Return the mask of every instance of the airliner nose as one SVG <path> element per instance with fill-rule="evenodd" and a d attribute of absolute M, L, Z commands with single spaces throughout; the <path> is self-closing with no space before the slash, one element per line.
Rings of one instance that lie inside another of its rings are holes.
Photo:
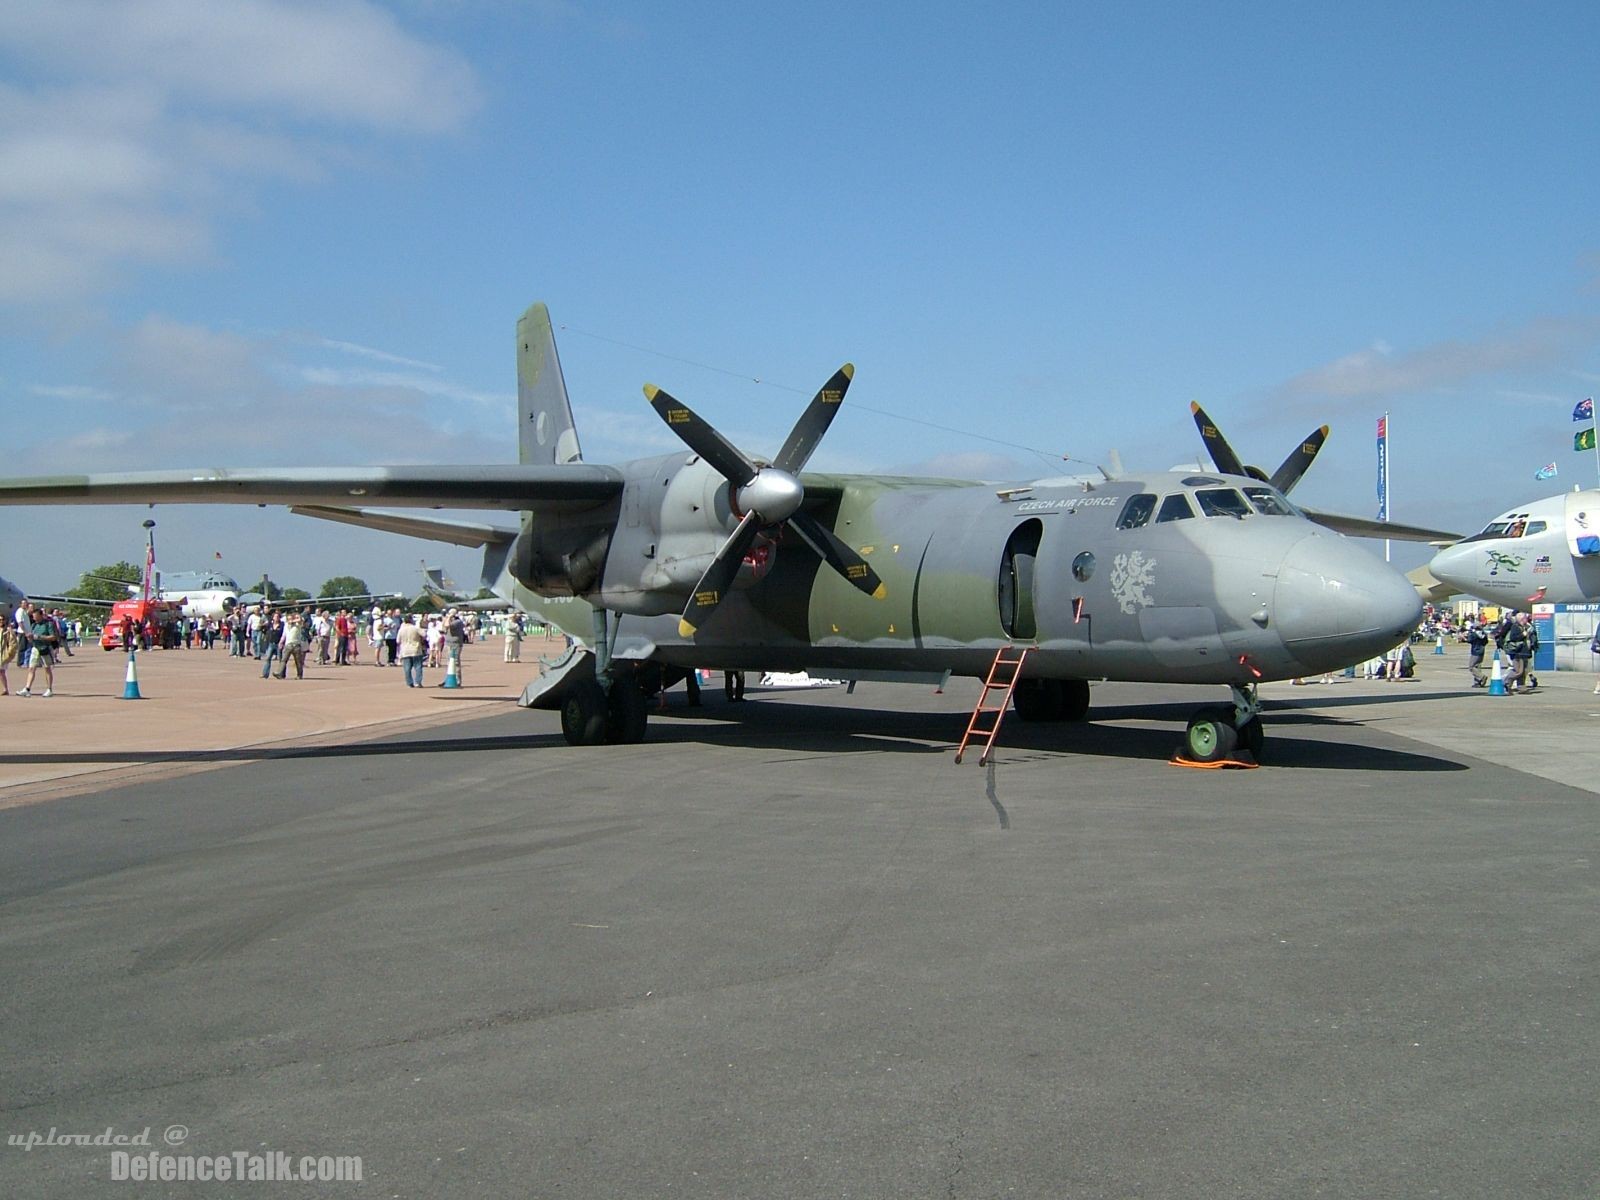
<path fill-rule="evenodd" d="M 1415 587 L 1399 573 L 1348 538 L 1321 532 L 1305 537 L 1289 549 L 1280 568 L 1275 593 L 1274 617 L 1277 631 L 1287 650 L 1309 668 L 1323 670 L 1350 665 L 1388 650 L 1414 630 L 1422 618 L 1422 600 Z"/>
<path fill-rule="evenodd" d="M 1478 547 L 1458 544 L 1438 551 L 1428 565 L 1429 572 L 1438 580 L 1464 590 L 1474 583 L 1473 572 L 1477 559 Z"/>

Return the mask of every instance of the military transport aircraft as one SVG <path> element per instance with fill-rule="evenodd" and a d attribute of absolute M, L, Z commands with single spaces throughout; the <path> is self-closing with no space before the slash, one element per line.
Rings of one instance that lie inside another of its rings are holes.
<path fill-rule="evenodd" d="M 1319 515 L 1320 526 L 1284 497 L 1316 451 L 1309 438 L 1272 477 L 1243 465 L 1199 409 L 1195 413 L 1219 469 L 1042 480 L 1007 486 L 961 480 L 808 473 L 803 470 L 839 408 L 855 372 L 846 364 L 822 387 L 772 460 L 749 457 L 680 401 L 647 384 L 646 399 L 688 449 L 616 465 L 584 463 L 546 307 L 537 303 L 517 322 L 519 464 L 167 471 L 0 480 L 0 503 L 283 503 L 307 515 L 485 549 L 485 577 L 501 594 L 589 642 L 551 674 L 560 688 L 530 687 L 523 702 L 558 704 L 570 743 L 637 742 L 645 733 L 648 697 L 694 668 L 806 670 L 847 678 L 985 677 L 999 649 L 1012 643 L 1032 648 L 1013 703 L 1024 721 L 1079 720 L 1087 714 L 1091 679 L 1226 685 L 1232 703 L 1201 708 L 1189 723 L 1188 750 L 1198 758 L 1222 758 L 1239 745 L 1261 749 L 1258 682 L 1319 673 L 1375 656 L 1409 635 L 1421 616 L 1419 595 L 1401 575 L 1328 526 L 1356 529 L 1378 524 Z M 354 507 L 371 502 L 406 508 L 500 509 L 522 514 L 519 529 Z M 1388 537 L 1409 536 L 1402 526 L 1381 525 Z"/>

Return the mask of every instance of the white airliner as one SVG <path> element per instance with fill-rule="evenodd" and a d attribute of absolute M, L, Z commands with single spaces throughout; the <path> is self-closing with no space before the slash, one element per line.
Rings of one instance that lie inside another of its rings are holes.
<path fill-rule="evenodd" d="M 1428 568 L 1437 579 L 1467 594 L 1501 606 L 1527 611 L 1536 603 L 1582 603 L 1600 599 L 1600 488 L 1568 492 L 1529 503 L 1497 516 L 1480 532 L 1437 552 Z"/>
<path fill-rule="evenodd" d="M 192 571 L 188 572 L 158 572 L 154 598 L 165 601 L 182 602 L 185 615 L 198 618 L 220 618 L 232 610 L 241 600 L 241 590 L 235 580 L 219 571 Z M 117 580 L 107 580 L 126 586 L 130 596 L 138 597 L 142 592 L 142 584 Z M 245 603 L 257 602 L 261 597 L 252 595 Z M 94 603 L 69 599 L 73 603 Z"/>

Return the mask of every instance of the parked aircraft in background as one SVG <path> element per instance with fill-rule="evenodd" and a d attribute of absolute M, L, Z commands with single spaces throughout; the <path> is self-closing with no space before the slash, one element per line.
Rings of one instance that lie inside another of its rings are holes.
<path fill-rule="evenodd" d="M 1478 533 L 1440 550 L 1427 566 L 1439 581 L 1461 592 L 1501 606 L 1527 611 L 1536 603 L 1582 603 L 1600 599 L 1600 488 L 1567 492 L 1519 506 L 1496 517 Z"/>
<path fill-rule="evenodd" d="M 645 397 L 687 450 L 617 465 L 584 463 L 545 306 L 532 307 L 517 324 L 519 464 L 165 471 L 0 481 L 0 503 L 284 503 L 307 515 L 485 549 L 484 577 L 497 592 L 589 642 L 523 698 L 559 706 L 570 743 L 636 742 L 645 735 L 649 696 L 693 668 L 812 671 L 843 678 L 985 676 L 1001 647 L 1025 644 L 1031 652 L 1013 700 L 1022 720 L 1080 720 L 1088 713 L 1092 679 L 1226 685 L 1232 702 L 1199 708 L 1187 726 L 1188 753 L 1204 760 L 1263 746 L 1257 682 L 1327 672 L 1379 654 L 1409 635 L 1422 614 L 1418 594 L 1402 576 L 1334 528 L 1403 538 L 1406 528 L 1301 511 L 1284 497 L 1316 452 L 1310 438 L 1271 478 L 1245 468 L 1198 410 L 1218 469 L 1036 480 L 1009 486 L 961 480 L 807 473 L 805 466 L 837 413 L 855 372 L 847 363 L 819 390 L 773 459 L 751 458 L 680 401 L 648 384 Z M 369 500 L 404 508 L 495 508 L 522 514 L 519 529 L 348 506 Z M 1423 539 L 1452 536 L 1412 528 Z"/>

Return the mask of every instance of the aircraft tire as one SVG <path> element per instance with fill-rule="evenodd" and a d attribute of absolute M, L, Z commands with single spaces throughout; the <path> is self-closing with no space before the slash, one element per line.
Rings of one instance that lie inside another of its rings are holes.
<path fill-rule="evenodd" d="M 1184 748 L 1185 756 L 1194 761 L 1208 763 L 1225 759 L 1235 750 L 1239 741 L 1239 732 L 1232 723 L 1233 713 L 1231 707 L 1201 709 L 1191 718 L 1187 726 Z"/>
<path fill-rule="evenodd" d="M 1019 719 L 1025 722 L 1042 722 L 1061 720 L 1064 709 L 1064 698 L 1060 681 L 1049 679 L 1025 679 L 1017 682 L 1012 695 L 1013 705 Z"/>
<path fill-rule="evenodd" d="M 574 685 L 563 701 L 561 711 L 562 733 L 570 746 L 593 746 L 602 744 L 606 739 L 608 719 L 608 708 L 606 695 L 597 682 L 586 680 Z"/>
<path fill-rule="evenodd" d="M 607 697 L 606 741 L 611 744 L 637 744 L 645 739 L 648 720 L 648 706 L 642 687 L 633 678 L 621 678 L 614 681 Z"/>
<path fill-rule="evenodd" d="M 1064 680 L 1058 681 L 1062 696 L 1061 713 L 1057 719 L 1072 722 L 1085 721 L 1090 708 L 1090 686 L 1087 680 Z"/>
<path fill-rule="evenodd" d="M 1245 749 L 1259 762 L 1261 758 L 1264 745 L 1264 730 L 1260 717 L 1253 717 L 1238 729 L 1239 744 Z"/>

